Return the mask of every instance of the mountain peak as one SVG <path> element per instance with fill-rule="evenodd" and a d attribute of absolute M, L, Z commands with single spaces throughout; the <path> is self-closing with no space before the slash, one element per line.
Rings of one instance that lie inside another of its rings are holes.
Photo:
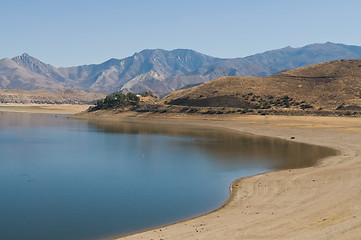
<path fill-rule="evenodd" d="M 24 54 L 15 57 L 11 59 L 13 61 L 20 65 L 22 65 L 26 64 L 26 65 L 30 64 L 34 64 L 36 62 L 40 62 L 39 60 L 31 56 L 27 53 L 22 53 Z"/>
<path fill-rule="evenodd" d="M 19 57 L 23 57 L 23 58 L 27 57 L 31 57 L 28 53 L 24 53 Z"/>
<path fill-rule="evenodd" d="M 11 60 L 20 66 L 30 71 L 41 75 L 47 78 L 59 81 L 64 81 L 65 79 L 58 71 L 58 69 L 35 58 L 31 56 L 27 53 L 23 53 L 22 55 L 14 57 Z"/>

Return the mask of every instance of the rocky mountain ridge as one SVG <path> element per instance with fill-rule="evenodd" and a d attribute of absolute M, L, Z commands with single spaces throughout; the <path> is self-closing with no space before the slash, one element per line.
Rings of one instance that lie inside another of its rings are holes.
<path fill-rule="evenodd" d="M 86 91 L 110 93 L 117 91 L 145 92 L 150 90 L 160 95 L 164 95 L 175 90 L 207 82 L 216 78 L 228 76 L 255 76 L 259 77 L 268 76 L 280 72 L 309 65 L 340 59 L 361 59 L 361 47 L 331 43 L 313 44 L 298 48 L 287 47 L 258 54 L 243 58 L 225 59 L 217 58 L 205 55 L 192 50 L 184 49 L 178 49 L 170 51 L 159 49 L 145 50 L 123 59 L 111 59 L 103 63 L 63 68 L 56 68 L 26 54 L 10 59 L 0 59 L 0 89 L 23 89 L 28 90 L 44 88 L 52 90 L 72 88 L 82 89 Z"/>

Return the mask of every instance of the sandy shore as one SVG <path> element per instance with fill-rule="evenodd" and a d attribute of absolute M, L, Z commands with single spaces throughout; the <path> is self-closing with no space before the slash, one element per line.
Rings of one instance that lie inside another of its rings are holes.
<path fill-rule="evenodd" d="M 180 117 L 176 119 L 147 119 L 146 121 L 170 124 L 185 124 L 227 128 L 243 132 L 287 139 L 294 135 L 295 141 L 331 147 L 339 150 L 340 155 L 321 160 L 316 166 L 303 169 L 278 171 L 259 175 L 237 180 L 232 184 L 232 195 L 226 204 L 214 212 L 189 220 L 136 234 L 118 239 L 361 239 L 361 122 L 359 118 L 317 117 L 254 116 L 242 116 L 219 120 L 203 120 L 199 119 L 185 120 Z M 133 121 L 144 121 L 135 117 Z M 113 121 L 118 118 L 112 117 Z"/>
<path fill-rule="evenodd" d="M 75 114 L 84 111 L 89 108 L 90 105 L 81 105 L 59 104 L 16 104 L 10 103 L 12 104 L 0 104 L 0 111 L 7 112 L 17 112 L 38 113 L 44 113 L 63 114 Z"/>

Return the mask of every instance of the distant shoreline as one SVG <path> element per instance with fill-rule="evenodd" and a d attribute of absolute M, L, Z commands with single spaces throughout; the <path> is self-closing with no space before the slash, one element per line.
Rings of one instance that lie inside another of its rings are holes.
<path fill-rule="evenodd" d="M 60 114 L 66 114 L 64 115 L 73 114 L 79 113 L 83 111 L 84 111 L 90 107 L 90 105 L 83 105 L 61 104 L 20 104 L 11 103 L 7 104 L 0 104 L 0 112 L 12 112 L 33 113 L 39 113 Z"/>

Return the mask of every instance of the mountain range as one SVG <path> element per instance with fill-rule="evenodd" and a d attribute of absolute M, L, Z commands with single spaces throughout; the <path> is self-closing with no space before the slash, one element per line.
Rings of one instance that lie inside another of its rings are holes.
<path fill-rule="evenodd" d="M 159 49 L 145 50 L 123 59 L 112 59 L 100 64 L 56 68 L 37 59 L 25 53 L 11 59 L 0 59 L 0 89 L 16 89 L 33 90 L 42 88 L 52 90 L 74 88 L 87 91 L 109 93 L 119 91 L 145 92 L 150 90 L 157 94 L 162 96 L 173 91 L 201 84 L 220 77 L 231 76 L 249 76 L 264 77 L 288 70 L 310 65 L 340 59 L 361 59 L 361 47 L 349 45 L 332 43 L 328 42 L 321 44 L 313 44 L 298 48 L 287 47 L 242 58 L 225 59 L 212 57 L 192 50 L 184 49 L 178 49 L 170 51 Z"/>

